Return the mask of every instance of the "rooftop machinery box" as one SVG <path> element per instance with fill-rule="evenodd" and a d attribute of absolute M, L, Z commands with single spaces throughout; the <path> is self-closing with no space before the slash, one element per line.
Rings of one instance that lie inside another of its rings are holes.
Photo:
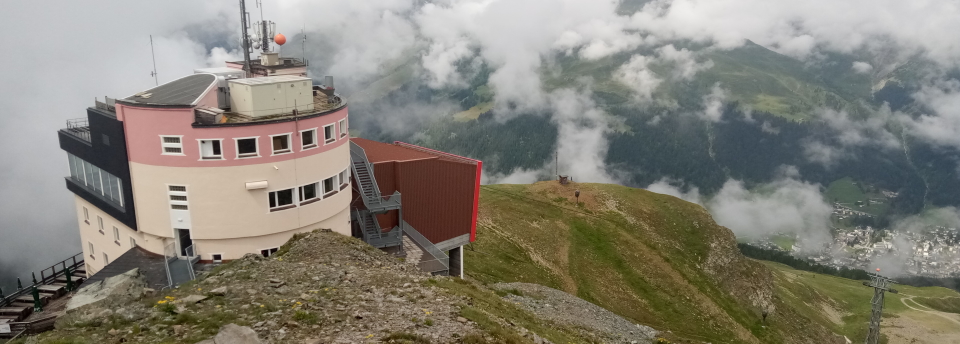
<path fill-rule="evenodd" d="M 228 80 L 229 87 L 231 112 L 237 113 L 255 118 L 276 115 L 291 114 L 295 108 L 301 113 L 306 113 L 314 110 L 312 87 L 312 79 L 299 76 L 284 75 L 280 76 L 262 77 Z"/>

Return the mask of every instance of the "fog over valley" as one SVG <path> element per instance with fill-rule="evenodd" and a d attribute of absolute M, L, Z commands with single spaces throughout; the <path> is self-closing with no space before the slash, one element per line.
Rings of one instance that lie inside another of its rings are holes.
<path fill-rule="evenodd" d="M 806 250 L 838 242 L 838 233 L 869 227 L 907 233 L 959 227 L 960 185 L 960 50 L 960 6 L 952 2 L 924 1 L 614 0 L 320 0 L 264 0 L 262 9 L 246 3 L 253 20 L 271 19 L 288 39 L 279 52 L 286 57 L 306 57 L 313 80 L 334 75 L 338 91 L 350 101 L 351 134 L 385 142 L 400 140 L 484 160 L 483 184 L 528 183 L 556 178 L 555 171 L 581 182 L 612 183 L 647 189 L 701 205 L 745 242 L 788 234 Z M 81 251 L 76 208 L 63 178 L 69 175 L 66 154 L 58 147 L 57 134 L 68 119 L 84 117 L 96 98 L 122 98 L 154 86 L 151 35 L 159 84 L 190 74 L 197 68 L 223 66 L 225 60 L 241 60 L 237 1 L 190 1 L 136 2 L 113 0 L 83 2 L 61 1 L 8 2 L 0 14 L 5 63 L 0 64 L 0 143 L 4 148 L 0 187 L 0 285 L 6 293 L 17 280 Z M 875 240 L 913 252 L 918 238 L 883 239 L 874 231 Z M 884 256 L 874 263 L 898 270 L 907 262 L 906 256 Z"/>

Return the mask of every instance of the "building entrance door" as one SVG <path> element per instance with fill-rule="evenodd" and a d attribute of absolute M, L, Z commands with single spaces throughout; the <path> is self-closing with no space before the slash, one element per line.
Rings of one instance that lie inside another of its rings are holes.
<path fill-rule="evenodd" d="M 176 229 L 177 241 L 179 248 L 179 256 L 186 256 L 190 257 L 195 256 L 195 249 L 191 238 L 189 229 Z"/>

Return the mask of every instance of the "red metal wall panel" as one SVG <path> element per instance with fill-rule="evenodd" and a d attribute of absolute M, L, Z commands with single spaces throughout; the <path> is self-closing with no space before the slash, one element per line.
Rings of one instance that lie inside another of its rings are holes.
<path fill-rule="evenodd" d="M 403 219 L 432 242 L 437 243 L 470 233 L 472 228 L 476 165 L 438 159 L 401 162 L 396 176 L 398 188 L 403 195 Z"/>

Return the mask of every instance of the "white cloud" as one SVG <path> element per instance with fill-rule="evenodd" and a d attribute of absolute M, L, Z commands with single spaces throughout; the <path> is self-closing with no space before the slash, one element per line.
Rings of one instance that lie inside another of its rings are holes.
<path fill-rule="evenodd" d="M 808 249 L 830 240 L 830 216 L 833 208 L 824 200 L 818 184 L 812 184 L 801 181 L 797 168 L 790 166 L 780 168 L 778 180 L 749 189 L 741 181 L 729 179 L 717 194 L 711 197 L 701 196 L 698 188 L 691 186 L 686 192 L 682 191 L 683 182 L 666 178 L 660 180 L 646 187 L 647 190 L 680 198 L 686 201 L 703 205 L 712 215 L 717 223 L 731 229 L 739 238 L 756 239 L 779 233 L 796 234 Z"/>
<path fill-rule="evenodd" d="M 634 55 L 629 61 L 618 68 L 614 75 L 615 78 L 629 87 L 634 91 L 635 100 L 639 102 L 645 102 L 652 99 L 652 94 L 662 81 L 648 67 L 650 60 L 648 57 L 641 55 Z"/>
<path fill-rule="evenodd" d="M 713 67 L 713 61 L 707 60 L 702 63 L 698 63 L 694 53 L 685 48 L 678 50 L 671 44 L 656 49 L 659 57 L 662 61 L 672 63 L 674 66 L 673 73 L 675 78 L 685 80 L 692 80 L 695 75 L 699 72 Z"/>
<path fill-rule="evenodd" d="M 913 96 L 916 100 L 930 109 L 932 113 L 924 114 L 915 120 L 904 117 L 900 118 L 908 127 L 911 134 L 936 145 L 956 148 L 960 148 L 960 81 L 955 80 L 941 81 L 934 84 L 925 86 Z"/>
<path fill-rule="evenodd" d="M 869 63 L 861 61 L 855 61 L 852 65 L 851 69 L 858 73 L 865 74 L 870 72 L 873 70 L 873 66 Z"/>
<path fill-rule="evenodd" d="M 717 82 L 711 89 L 711 93 L 702 97 L 703 111 L 699 113 L 700 117 L 708 121 L 714 122 L 718 122 L 721 120 L 723 113 L 723 107 L 727 94 L 727 92 Z"/>

